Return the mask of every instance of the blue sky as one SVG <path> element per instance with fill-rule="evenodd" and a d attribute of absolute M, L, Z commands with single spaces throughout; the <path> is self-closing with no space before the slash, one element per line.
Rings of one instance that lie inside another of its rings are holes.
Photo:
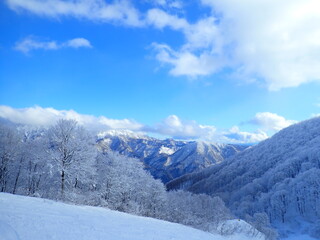
<path fill-rule="evenodd" d="M 312 0 L 285 0 L 280 3 L 274 0 L 264 0 L 258 3 L 253 0 L 242 1 L 228 0 L 177 1 L 169 0 L 116 1 L 90 0 L 67 1 L 63 0 L 7 0 L 0 3 L 0 64 L 0 116 L 17 122 L 39 124 L 38 118 L 44 124 L 51 123 L 59 117 L 76 118 L 80 123 L 98 125 L 104 129 L 126 129 L 164 137 L 232 142 L 256 142 L 295 122 L 310 118 L 319 112 L 320 100 L 320 28 L 317 23 L 320 19 L 320 2 Z"/>

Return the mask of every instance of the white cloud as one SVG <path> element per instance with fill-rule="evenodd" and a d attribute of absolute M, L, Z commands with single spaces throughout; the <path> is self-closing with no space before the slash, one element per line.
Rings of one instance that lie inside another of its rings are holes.
<path fill-rule="evenodd" d="M 256 81 L 261 82 L 270 90 L 277 90 L 287 87 L 295 87 L 307 82 L 320 81 L 320 54 L 320 29 L 317 24 L 320 20 L 320 2 L 316 0 L 285 0 L 280 2 L 276 0 L 264 0 L 260 1 L 252 0 L 237 1 L 233 0 L 202 0 L 202 4 L 212 8 L 212 16 L 201 18 L 198 22 L 191 24 L 186 22 L 183 28 L 175 28 L 184 34 L 186 41 L 176 53 L 181 55 L 187 51 L 189 56 L 193 56 L 199 59 L 204 54 L 209 54 L 211 61 L 222 63 L 214 66 L 215 71 L 202 71 L 201 69 L 206 68 L 207 61 L 199 61 L 195 68 L 201 70 L 192 72 L 186 68 L 178 75 L 211 75 L 226 68 L 234 69 L 233 75 L 246 82 L 252 82 Z M 177 64 L 167 61 L 163 61 L 158 58 L 159 61 L 170 64 L 174 72 Z M 174 29 L 173 23 L 165 25 Z M 178 22 L 171 17 L 167 16 L 166 18 L 171 18 L 173 22 Z M 185 19 L 179 18 L 180 23 Z"/>
<path fill-rule="evenodd" d="M 221 140 L 222 142 L 237 143 L 257 143 L 266 139 L 269 137 L 265 132 L 261 130 L 257 130 L 257 131 L 253 133 L 241 131 L 240 130 L 238 126 L 233 126 L 232 128 L 227 131 L 222 133 L 221 136 Z"/>
<path fill-rule="evenodd" d="M 235 126 L 228 130 L 218 130 L 215 126 L 205 125 L 198 124 L 196 121 L 186 121 L 181 119 L 175 115 L 170 115 L 160 123 L 159 123 L 152 127 L 147 129 L 147 131 L 156 133 L 171 137 L 178 139 L 183 139 L 188 140 L 193 139 L 207 141 L 215 142 L 232 143 L 255 143 L 259 142 L 268 138 L 268 134 L 261 130 L 256 130 L 258 131 L 252 133 L 248 132 L 240 131 L 239 127 Z"/>
<path fill-rule="evenodd" d="M 189 24 L 186 20 L 175 15 L 171 15 L 164 11 L 160 9 L 154 8 L 156 9 L 149 9 L 147 13 L 146 20 L 148 24 L 160 29 L 167 27 L 169 27 L 175 30 L 183 30 L 183 31 L 188 28 L 189 28 Z"/>
<path fill-rule="evenodd" d="M 79 114 L 73 110 L 57 110 L 53 108 L 43 108 L 39 106 L 18 109 L 7 106 L 0 105 L 0 117 L 11 121 L 15 123 L 28 125 L 36 127 L 39 126 L 44 127 L 48 127 L 55 124 L 60 119 L 71 119 L 75 120 L 81 125 L 92 131 L 99 132 L 103 132 L 113 130 L 117 132 L 122 131 L 126 133 L 131 130 L 131 134 L 148 134 L 185 140 L 200 140 L 212 142 L 235 143 L 255 143 L 264 140 L 268 137 L 266 130 L 270 130 L 277 131 L 284 127 L 288 126 L 291 122 L 277 115 L 268 113 L 258 113 L 251 122 L 260 126 L 263 130 L 258 130 L 254 132 L 249 132 L 241 131 L 237 125 L 227 130 L 218 129 L 212 125 L 204 125 L 192 120 L 184 120 L 175 115 L 171 115 L 159 122 L 150 126 L 137 122 L 131 119 L 113 119 L 102 116 L 97 117 L 92 115 Z"/>
<path fill-rule="evenodd" d="M 7 4 L 8 4 L 10 8 L 16 11 L 26 11 L 42 16 L 57 18 L 60 17 L 68 16 L 87 19 L 91 20 L 109 22 L 114 22 L 126 25 L 133 26 L 141 26 L 140 13 L 131 5 L 130 1 L 124 0 L 115 1 L 112 3 L 107 3 L 102 0 L 70 0 L 72 1 L 57 0 L 7 0 Z"/>
<path fill-rule="evenodd" d="M 170 74 L 177 76 L 184 75 L 194 77 L 214 74 L 225 69 L 233 69 L 233 76 L 237 76 L 239 81 L 252 82 L 260 82 L 270 90 L 277 90 L 287 87 L 294 87 L 312 81 L 320 81 L 320 29 L 317 24 L 320 20 L 320 0 L 263 0 L 259 1 L 253 0 L 201 0 L 201 4 L 212 9 L 212 13 L 207 15 L 192 23 L 188 22 L 185 17 L 172 14 L 172 7 L 181 8 L 183 1 L 165 0 L 145 0 L 145 2 L 151 2 L 158 7 L 147 10 L 143 14 L 128 0 L 113 1 L 108 3 L 104 0 L 7 0 L 8 7 L 18 12 L 27 11 L 42 16 L 57 18 L 66 16 L 87 19 L 92 21 L 107 22 L 137 27 L 143 27 L 152 26 L 159 29 L 167 27 L 182 33 L 185 38 L 185 43 L 177 49 L 169 48 L 156 48 L 158 52 L 156 58 L 162 63 L 167 64 L 171 67 Z M 53 41 L 41 44 L 29 42 L 30 47 L 34 48 L 55 49 L 57 43 Z"/>
<path fill-rule="evenodd" d="M 311 116 L 312 118 L 316 117 L 320 117 L 320 113 L 312 113 Z"/>
<path fill-rule="evenodd" d="M 170 70 L 170 74 L 174 76 L 181 76 L 183 75 L 194 78 L 198 76 L 211 74 L 211 73 L 215 72 L 219 65 L 219 63 L 208 53 L 204 52 L 199 56 L 196 55 L 188 51 L 177 52 L 173 50 L 167 45 L 154 43 L 153 46 L 156 51 L 156 59 L 162 63 L 170 65 L 174 67 Z"/>
<path fill-rule="evenodd" d="M 278 115 L 274 113 L 266 112 L 260 112 L 262 113 L 257 113 L 255 116 L 250 122 L 251 123 L 259 126 L 266 131 L 274 131 L 272 132 L 278 131 L 291 125 L 297 122 L 297 121 L 292 120 L 288 120 L 283 117 Z"/>
<path fill-rule="evenodd" d="M 90 42 L 86 39 L 82 38 L 77 38 L 69 40 L 67 42 L 63 43 L 63 46 L 75 48 L 86 47 L 90 48 L 92 47 Z"/>
<path fill-rule="evenodd" d="M 168 1 L 167 5 L 171 8 L 182 9 L 184 5 L 183 6 L 183 2 L 179 0 L 174 0 L 176 1 Z"/>
<path fill-rule="evenodd" d="M 154 5 L 159 6 L 165 8 L 169 8 L 180 9 L 184 6 L 183 5 L 182 1 L 178 0 L 149 0 L 150 3 L 151 1 Z"/>
<path fill-rule="evenodd" d="M 27 37 L 21 41 L 17 42 L 14 48 L 15 50 L 20 51 L 24 53 L 28 53 L 33 50 L 43 49 L 44 50 L 55 50 L 63 48 L 79 48 L 81 47 L 90 48 L 92 47 L 90 43 L 87 39 L 81 38 L 77 38 L 69 40 L 60 44 L 55 41 L 42 41 L 38 40 L 33 37 Z"/>
<path fill-rule="evenodd" d="M 219 30 L 215 24 L 216 19 L 213 17 L 204 18 L 193 24 L 188 23 L 185 19 L 174 15 L 171 15 L 164 11 L 159 9 L 152 9 L 148 11 L 147 19 L 148 24 L 155 26 L 154 27 L 162 29 L 166 27 L 181 31 L 185 36 L 186 42 L 180 49 L 176 51 L 166 44 L 153 43 L 153 47 L 156 52 L 156 59 L 162 63 L 170 65 L 171 67 L 169 74 L 176 76 L 186 76 L 194 78 L 201 76 L 213 74 L 223 66 L 224 58 L 221 54 L 220 46 L 221 44 Z"/>
<path fill-rule="evenodd" d="M 51 108 L 43 108 L 38 106 L 27 108 L 16 109 L 8 106 L 0 106 L 0 117 L 7 119 L 15 123 L 24 124 L 34 126 L 39 126 L 46 127 L 50 126 L 54 124 L 60 119 L 72 119 L 77 121 L 81 125 L 85 126 L 91 130 L 98 131 L 113 130 L 111 129 L 122 130 L 124 129 L 129 130 L 137 130 L 142 129 L 143 125 L 136 122 L 137 121 L 126 119 L 113 119 L 107 118 L 103 116 L 97 117 L 90 115 L 79 114 L 73 110 L 58 110 Z"/>
<path fill-rule="evenodd" d="M 218 25 L 225 45 L 232 44 L 229 48 L 228 52 L 232 54 L 230 60 L 238 70 L 239 74 L 247 78 L 254 77 L 258 79 L 263 79 L 265 83 L 270 90 L 277 90 L 286 87 L 293 87 L 307 82 L 320 80 L 320 55 L 315 53 L 320 51 L 320 29 L 317 23 L 320 21 L 320 2 L 316 0 L 286 0 L 282 1 L 272 0 L 257 1 L 253 0 L 238 1 L 230 0 L 221 1 L 213 0 L 203 0 L 202 2 L 211 6 L 215 12 L 219 12 L 222 16 Z"/>
<path fill-rule="evenodd" d="M 15 123 L 18 123 L 30 125 L 38 125 L 42 126 L 52 124 L 57 120 L 60 118 L 56 118 L 59 113 L 59 112 L 52 108 L 46 108 L 46 109 L 39 107 L 28 108 L 22 109 L 18 109 L 12 108 L 8 106 L 0 106 L 0 117 L 7 119 Z"/>
<path fill-rule="evenodd" d="M 217 19 L 211 16 L 199 20 L 199 21 L 194 24 L 190 24 L 185 30 L 184 32 L 186 39 L 186 43 L 183 47 L 183 49 L 197 50 L 198 49 L 208 49 L 213 54 L 217 53 L 221 53 L 222 42 L 221 41 L 220 29 L 216 23 Z"/>
<path fill-rule="evenodd" d="M 140 131 L 143 127 L 143 125 L 133 120 L 127 119 L 120 119 L 122 120 L 114 119 L 107 118 L 103 116 L 101 118 L 100 116 L 98 120 L 102 125 L 106 126 L 111 129 L 118 129 L 131 130 L 135 130 Z"/>
<path fill-rule="evenodd" d="M 186 39 L 186 44 L 182 45 L 182 50 L 189 50 L 206 49 L 210 48 L 210 52 L 215 53 L 220 49 L 221 42 L 219 38 L 220 36 L 221 38 L 218 26 L 216 25 L 217 19 L 212 16 L 200 19 L 197 23 L 191 24 L 184 18 L 180 17 L 177 15 L 172 15 L 165 11 L 160 9 L 155 8 L 148 10 L 146 20 L 148 24 L 160 29 L 167 27 L 175 30 L 179 30 L 185 35 Z"/>
<path fill-rule="evenodd" d="M 23 52 L 23 53 L 27 53 L 32 50 L 40 49 L 51 50 L 55 50 L 59 48 L 59 47 L 55 41 L 50 41 L 42 42 L 35 40 L 32 39 L 28 37 L 21 41 L 16 43 L 15 47 L 15 50 Z"/>
<path fill-rule="evenodd" d="M 178 116 L 174 115 L 170 115 L 165 119 L 161 122 L 152 127 L 148 127 L 148 131 L 158 133 L 163 135 L 172 137 L 180 139 L 207 139 L 205 140 L 214 139 L 216 128 L 213 126 L 209 126 L 201 125 L 197 123 L 194 121 L 187 121 L 181 120 Z"/>

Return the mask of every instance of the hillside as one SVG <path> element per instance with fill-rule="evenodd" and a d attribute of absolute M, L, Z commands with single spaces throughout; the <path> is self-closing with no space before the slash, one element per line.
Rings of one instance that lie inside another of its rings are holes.
<path fill-rule="evenodd" d="M 118 152 L 126 156 L 137 158 L 143 163 L 145 167 L 155 178 L 160 179 L 165 183 L 185 174 L 195 172 L 216 164 L 221 163 L 225 159 L 234 155 L 244 150 L 247 146 L 230 144 L 210 143 L 198 141 L 178 141 L 171 139 L 161 140 L 141 135 L 131 133 L 128 131 L 110 131 L 100 135 L 98 142 L 100 147 L 106 151 L 110 150 Z"/>
<path fill-rule="evenodd" d="M 257 212 L 266 212 L 274 226 L 282 229 L 281 233 L 284 237 L 288 232 L 306 232 L 315 237 L 320 237 L 320 159 L 320 118 L 314 118 L 289 127 L 276 134 L 271 138 L 266 140 L 255 146 L 248 149 L 218 165 L 212 167 L 201 172 L 186 175 L 169 183 L 167 187 L 171 189 L 184 189 L 198 193 L 205 193 L 222 197 L 226 204 L 237 216 L 245 217 L 247 213 L 251 215 Z"/>
<path fill-rule="evenodd" d="M 158 220 L 150 218 L 140 217 L 96 207 L 70 205 L 49 200 L 13 195 L 4 193 L 0 193 L 0 240 L 44 240 L 57 239 L 80 240 L 152 240 L 186 240 L 253 240 L 262 239 L 259 234 L 254 237 L 248 236 L 248 224 L 242 221 L 237 226 L 241 226 L 243 231 L 235 233 L 226 237 L 205 232 L 181 225 Z"/>

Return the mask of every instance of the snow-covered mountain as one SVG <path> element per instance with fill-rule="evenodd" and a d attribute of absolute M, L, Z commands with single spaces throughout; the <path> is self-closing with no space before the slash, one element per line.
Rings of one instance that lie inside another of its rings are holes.
<path fill-rule="evenodd" d="M 0 240 L 50 240 L 57 239 L 80 240 L 86 240 L 90 239 L 95 240 L 169 240 L 169 239 L 182 240 L 263 240 L 264 236 L 250 225 L 244 221 L 230 220 L 221 225 L 220 230 L 227 236 L 223 236 L 213 233 L 205 232 L 189 227 L 178 224 L 145 217 L 140 217 L 99 207 L 79 206 L 70 205 L 50 200 L 0 193 Z"/>
<path fill-rule="evenodd" d="M 318 117 L 291 126 L 279 132 L 272 137 L 226 160 L 219 164 L 199 172 L 185 175 L 167 184 L 168 189 L 184 189 L 198 193 L 204 193 L 221 196 L 230 209 L 239 216 L 243 217 L 247 214 L 251 215 L 256 212 L 266 212 L 274 226 L 278 227 L 283 235 L 290 231 L 306 232 L 318 239 L 320 238 L 320 118 Z M 284 231 L 285 227 L 289 231 Z"/>
<path fill-rule="evenodd" d="M 99 146 L 105 150 L 112 150 L 124 155 L 140 159 L 144 164 L 145 167 L 155 178 L 160 179 L 165 183 L 183 175 L 187 173 L 195 172 L 213 165 L 220 163 L 225 159 L 232 156 L 245 149 L 247 146 L 240 145 L 211 143 L 196 141 L 178 141 L 171 139 L 161 140 L 138 134 L 125 131 L 110 131 L 99 135 Z"/>

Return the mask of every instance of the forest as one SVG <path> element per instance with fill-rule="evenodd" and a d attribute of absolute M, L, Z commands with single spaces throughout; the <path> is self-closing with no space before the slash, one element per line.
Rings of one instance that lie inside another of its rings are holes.
<path fill-rule="evenodd" d="M 168 192 L 162 182 L 153 178 L 144 168 L 141 162 L 136 159 L 127 157 L 114 152 L 102 150 L 96 142 L 96 137 L 74 121 L 61 119 L 51 128 L 31 128 L 21 125 L 16 125 L 9 122 L 2 122 L 0 126 L 0 190 L 4 192 L 28 196 L 32 196 L 71 203 L 105 207 L 114 210 L 165 220 L 190 226 L 206 231 L 217 232 L 219 224 L 226 220 L 235 218 L 219 197 L 212 197 L 206 194 L 196 194 L 180 190 Z M 260 223 L 258 215 L 253 216 L 252 225 L 262 232 L 269 234 L 269 239 L 273 239 L 276 234 L 269 226 L 269 221 L 260 214 Z"/>

